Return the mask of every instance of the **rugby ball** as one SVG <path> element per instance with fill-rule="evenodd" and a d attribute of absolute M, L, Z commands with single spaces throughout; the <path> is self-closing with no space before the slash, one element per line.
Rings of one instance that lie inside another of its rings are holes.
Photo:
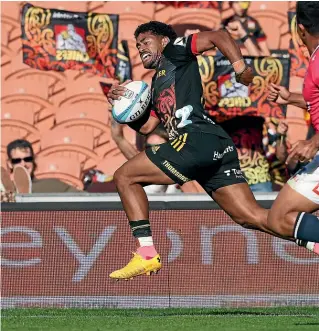
<path fill-rule="evenodd" d="M 149 86 L 145 82 L 141 81 L 133 81 L 124 86 L 128 89 L 123 97 L 122 95 L 120 100 L 114 100 L 114 104 L 112 110 L 112 115 L 116 122 L 121 123 L 121 124 L 133 122 L 137 120 L 144 114 L 148 107 L 151 98 L 151 94 Z"/>

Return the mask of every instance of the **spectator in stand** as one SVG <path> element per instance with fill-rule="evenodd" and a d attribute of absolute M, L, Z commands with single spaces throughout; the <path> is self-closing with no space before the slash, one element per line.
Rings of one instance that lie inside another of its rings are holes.
<path fill-rule="evenodd" d="M 276 148 L 280 141 L 280 135 L 278 135 L 278 127 L 280 120 L 276 118 L 272 117 L 268 117 L 264 123 L 263 132 L 263 143 L 264 149 L 269 165 L 269 171 L 271 178 L 273 191 L 280 191 L 285 184 L 289 178 L 287 174 L 287 169 L 285 163 L 278 159 L 276 153 Z"/>
<path fill-rule="evenodd" d="M 280 120 L 277 130 L 277 135 L 276 154 L 277 158 L 283 163 L 285 163 L 288 157 L 289 151 L 290 150 L 292 146 L 291 145 L 287 139 L 288 125 L 287 121 L 283 120 L 281 122 Z M 303 163 L 298 160 L 298 157 L 294 158 L 292 158 L 286 166 L 288 171 L 289 177 L 296 173 L 297 171 L 307 164 L 308 163 Z M 314 130 L 312 126 L 310 126 L 307 136 L 307 140 L 311 138 L 314 134 Z"/>
<path fill-rule="evenodd" d="M 226 29 L 233 37 L 236 41 L 240 47 L 243 55 L 256 56 L 269 56 L 270 54 L 267 44 L 266 40 L 267 38 L 258 21 L 252 17 L 248 15 L 248 10 L 250 5 L 250 1 L 235 1 L 233 2 L 229 2 L 234 11 L 234 15 L 222 21 L 221 27 Z"/>
<path fill-rule="evenodd" d="M 80 192 L 77 189 L 55 178 L 37 179 L 34 174 L 37 166 L 33 149 L 31 143 L 26 140 L 18 139 L 8 144 L 7 149 L 7 166 L 9 173 L 1 166 L 1 173 L 2 191 L 10 192 L 15 191 L 18 193 L 53 193 L 76 192 Z"/>

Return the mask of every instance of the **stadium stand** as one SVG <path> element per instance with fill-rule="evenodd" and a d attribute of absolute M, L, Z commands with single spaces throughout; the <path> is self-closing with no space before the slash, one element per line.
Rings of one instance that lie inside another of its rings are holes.
<path fill-rule="evenodd" d="M 110 136 L 110 123 L 107 111 L 107 102 L 99 86 L 99 77 L 75 71 L 58 72 L 34 70 L 22 63 L 20 17 L 21 2 L 2 2 L 2 68 L 2 137 L 2 150 L 11 138 L 26 138 L 32 142 L 35 150 L 39 150 L 41 141 L 41 155 L 63 154 L 65 130 L 71 130 L 73 139 L 73 128 L 82 128 L 86 139 L 76 141 L 76 145 L 69 144 L 63 156 L 76 154 L 80 161 L 82 170 L 89 169 L 98 164 L 102 166 L 101 170 L 105 171 L 109 174 L 126 161 L 120 153 Z M 134 79 L 150 82 L 152 74 L 143 68 L 136 48 L 133 33 L 136 26 L 152 19 L 160 20 L 178 27 L 185 24 L 199 24 L 213 30 L 218 27 L 221 20 L 228 15 L 227 6 L 223 6 L 220 14 L 214 9 L 192 8 L 176 8 L 157 2 L 122 2 L 120 7 L 112 2 L 44 2 L 33 2 L 39 6 L 76 11 L 93 11 L 103 13 L 120 14 L 119 39 L 124 39 L 128 41 Z M 267 41 L 270 49 L 287 49 L 290 37 L 287 16 L 287 11 L 295 9 L 295 2 L 262 2 L 252 2 L 250 9 L 250 14 L 259 20 L 267 36 L 271 36 Z M 287 118 L 289 125 L 289 137 L 294 141 L 305 137 L 307 130 L 304 118 L 292 107 L 288 107 Z M 291 79 L 292 88 L 300 89 L 300 79 Z M 135 142 L 134 132 L 126 129 L 125 134 L 129 136 L 130 141 Z M 59 136 L 55 136 L 55 132 L 59 132 Z"/>
<path fill-rule="evenodd" d="M 39 156 L 45 156 L 52 155 L 61 156 L 67 158 L 73 158 L 77 160 L 81 165 L 81 170 L 85 171 L 94 167 L 98 163 L 99 159 L 98 155 L 93 151 L 93 141 L 94 141 L 92 133 L 89 131 L 80 131 L 75 128 L 56 128 L 49 131 L 42 135 L 41 140 L 41 151 L 39 152 Z"/>
<path fill-rule="evenodd" d="M 37 179 L 50 178 L 54 178 L 59 179 L 76 188 L 83 189 L 83 185 L 80 179 L 81 171 L 81 164 L 77 159 L 69 157 L 58 157 L 54 154 L 46 156 L 41 156 L 37 157 L 37 169 L 35 175 Z"/>

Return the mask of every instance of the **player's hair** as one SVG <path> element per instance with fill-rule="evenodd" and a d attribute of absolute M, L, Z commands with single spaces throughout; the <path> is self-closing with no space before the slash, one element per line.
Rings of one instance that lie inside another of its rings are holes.
<path fill-rule="evenodd" d="M 134 33 L 135 38 L 137 38 L 141 33 L 150 32 L 155 35 L 168 37 L 170 40 L 174 40 L 178 37 L 172 26 L 158 21 L 151 21 L 138 26 Z"/>
<path fill-rule="evenodd" d="M 299 1 L 297 2 L 296 11 L 297 23 L 303 25 L 309 34 L 313 35 L 318 35 L 319 33 L 319 2 L 317 1 Z"/>

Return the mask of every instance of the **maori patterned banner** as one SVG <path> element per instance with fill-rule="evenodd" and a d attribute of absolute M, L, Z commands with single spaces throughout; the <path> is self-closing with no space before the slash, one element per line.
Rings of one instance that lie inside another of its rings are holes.
<path fill-rule="evenodd" d="M 132 68 L 130 60 L 129 49 L 128 44 L 126 40 L 122 40 L 118 45 L 117 62 L 115 75 L 115 79 L 119 80 L 119 83 L 123 83 L 127 80 L 132 80 Z M 112 85 L 112 84 L 108 83 L 100 82 L 100 85 L 103 93 L 107 98 L 107 95 Z"/>
<path fill-rule="evenodd" d="M 132 80 L 132 68 L 130 60 L 129 50 L 128 43 L 126 40 L 122 40 L 118 45 L 118 49 L 117 58 L 118 60 L 116 68 L 116 77 L 119 81 L 121 83 L 125 82 L 127 80 Z"/>
<path fill-rule="evenodd" d="M 215 121 L 219 122 L 232 138 L 236 146 L 241 168 L 249 185 L 268 183 L 272 179 L 274 184 L 285 182 L 282 172 L 278 173 L 278 168 L 282 168 L 282 164 L 276 164 L 277 160 L 273 158 L 269 159 L 267 134 L 263 136 L 263 130 L 268 131 L 268 123 L 285 117 L 286 107 L 267 101 L 267 87 L 271 82 L 288 87 L 289 71 L 290 66 L 288 52 L 281 52 L 278 57 L 258 58 L 246 57 L 246 62 L 253 68 L 255 76 L 251 85 L 247 87 L 236 82 L 234 73 L 228 59 L 209 56 L 198 57 L 205 100 L 205 108 L 208 113 Z"/>
<path fill-rule="evenodd" d="M 290 76 L 304 77 L 307 69 L 308 64 L 308 60 L 306 54 L 307 54 L 307 50 L 305 46 L 301 46 L 303 44 L 299 37 L 297 33 L 296 14 L 295 12 L 288 12 L 288 22 L 291 35 L 291 39 L 289 43 L 289 47 L 288 51 L 291 56 L 291 63 Z"/>
<path fill-rule="evenodd" d="M 199 66 L 202 79 L 205 101 L 205 108 L 210 116 L 214 118 L 218 123 L 228 120 L 237 116 L 260 116 L 265 118 L 270 117 L 283 118 L 286 111 L 286 106 L 282 106 L 267 100 L 267 90 L 268 84 L 272 82 L 284 86 L 288 87 L 289 69 L 289 59 L 288 52 L 279 58 L 268 57 L 264 58 L 258 58 L 246 57 L 245 60 L 253 69 L 255 76 L 251 85 L 248 87 L 236 82 L 235 74 L 228 60 L 223 57 L 202 56 L 198 58 Z"/>
<path fill-rule="evenodd" d="M 51 70 L 62 71 L 70 69 L 85 71 L 102 76 L 112 78 L 114 77 L 117 60 L 118 28 L 118 15 L 73 12 L 35 7 L 30 4 L 26 4 L 22 10 L 22 17 L 21 22 L 22 28 L 23 62 L 33 68 L 41 70 Z"/>

